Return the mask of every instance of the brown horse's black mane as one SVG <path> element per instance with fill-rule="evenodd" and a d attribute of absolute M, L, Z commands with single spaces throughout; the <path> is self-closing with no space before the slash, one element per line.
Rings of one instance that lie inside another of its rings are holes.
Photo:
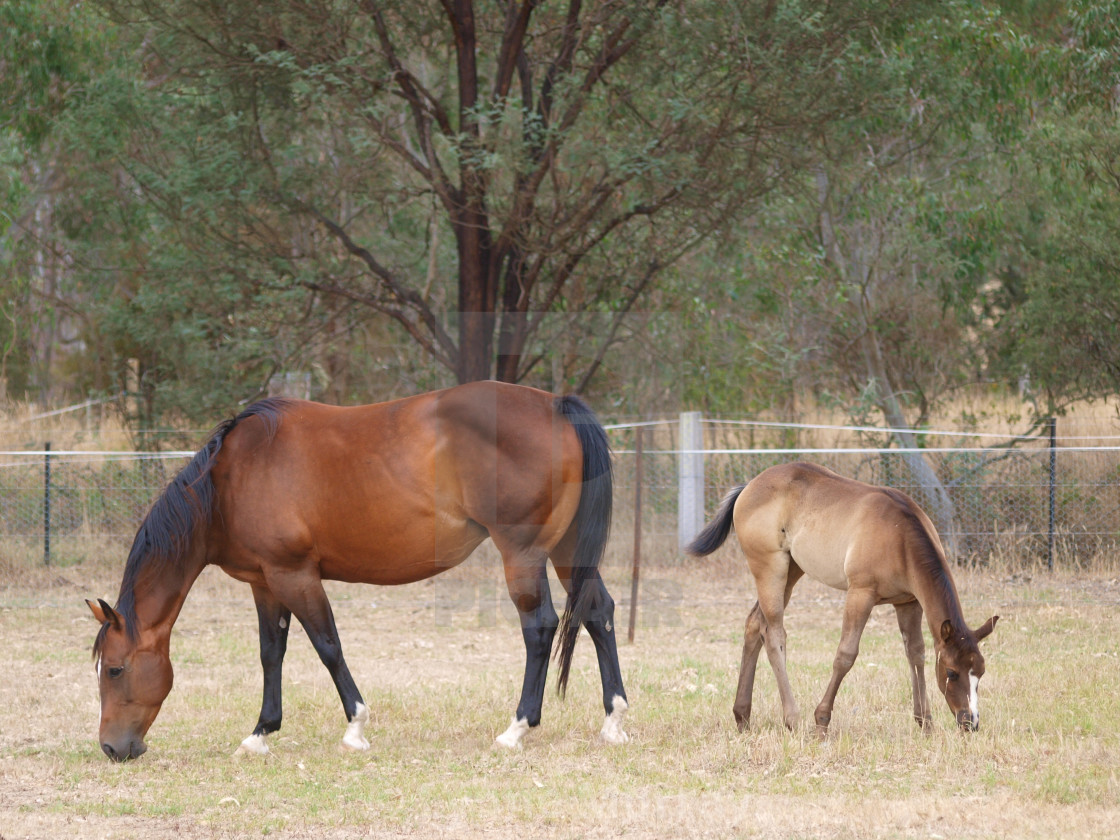
<path fill-rule="evenodd" d="M 157 575 L 180 564 L 187 552 L 197 526 L 209 524 L 214 500 L 214 486 L 210 478 L 210 472 L 227 434 L 242 421 L 251 417 L 259 417 L 265 422 L 269 437 L 274 434 L 288 401 L 281 398 L 268 398 L 255 403 L 239 414 L 220 423 L 213 431 L 205 444 L 173 479 L 154 502 L 140 525 L 126 561 L 116 612 L 122 617 L 129 637 L 135 639 L 138 635 L 135 598 L 137 585 L 142 572 L 151 569 Z M 94 643 L 94 657 L 98 655 L 107 627 L 106 623 Z"/>

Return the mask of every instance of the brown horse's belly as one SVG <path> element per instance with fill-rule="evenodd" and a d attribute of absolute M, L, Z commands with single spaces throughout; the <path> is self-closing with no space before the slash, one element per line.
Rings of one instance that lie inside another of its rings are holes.
<path fill-rule="evenodd" d="M 423 540 L 397 540 L 388 535 L 381 541 L 371 540 L 359 546 L 321 546 L 319 560 L 321 578 L 325 579 L 381 585 L 394 585 L 410 583 L 430 578 L 462 563 L 487 536 L 487 531 L 472 523 L 463 523 L 460 527 L 452 529 L 440 529 Z"/>

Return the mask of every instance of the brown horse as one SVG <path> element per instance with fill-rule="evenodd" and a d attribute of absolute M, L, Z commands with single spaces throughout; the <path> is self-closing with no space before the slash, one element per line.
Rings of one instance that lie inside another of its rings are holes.
<path fill-rule="evenodd" d="M 94 645 L 101 699 L 100 741 L 104 753 L 118 761 L 144 753 L 144 738 L 173 684 L 168 639 L 194 579 L 209 563 L 251 586 L 258 612 L 264 688 L 260 718 L 240 750 L 267 753 L 267 736 L 281 727 L 281 671 L 291 616 L 298 618 L 336 685 L 348 722 L 343 745 L 368 750 L 362 730 L 370 714 L 345 662 L 322 579 L 399 585 L 427 578 L 459 564 L 488 536 L 502 554 L 507 589 L 518 611 L 527 653 L 523 689 L 513 722 L 497 741 L 512 748 L 540 718 L 550 650 L 558 628 L 559 692 L 565 691 L 574 645 L 582 624 L 596 647 L 607 717 L 600 737 L 615 744 L 628 740 L 622 726 L 627 704 L 619 668 L 611 600 L 598 571 L 610 524 L 612 494 L 610 453 L 603 428 L 583 401 L 519 386 L 482 382 L 376 405 L 344 408 L 292 400 L 264 400 L 224 423 L 155 501 L 140 527 L 127 560 L 117 606 L 87 601 L 101 628 Z M 553 608 L 545 570 L 550 558 L 568 597 L 563 623 Z"/>
<path fill-rule="evenodd" d="M 847 592 L 841 638 L 830 681 L 814 714 L 819 733 L 826 733 L 838 688 L 855 661 L 862 632 L 874 605 L 893 604 L 911 670 L 914 718 L 923 729 L 932 725 L 924 673 L 924 643 L 920 620 L 924 610 L 935 645 L 938 685 L 962 730 L 979 728 L 978 683 L 986 668 L 977 643 L 991 633 L 999 617 L 995 615 L 974 632 L 967 626 L 942 545 L 930 520 L 914 501 L 898 490 L 850 480 L 812 463 L 794 463 L 770 468 L 728 494 L 715 517 L 687 549 L 694 555 L 708 555 L 724 543 L 733 525 L 756 583 L 758 599 L 748 617 L 734 713 L 741 732 L 749 726 L 756 663 L 763 642 L 778 683 L 786 726 L 792 729 L 799 716 L 786 671 L 783 613 L 795 584 L 804 575 Z"/>

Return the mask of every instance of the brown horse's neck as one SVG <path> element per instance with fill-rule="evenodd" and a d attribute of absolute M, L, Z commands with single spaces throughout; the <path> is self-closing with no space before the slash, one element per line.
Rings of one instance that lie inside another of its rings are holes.
<path fill-rule="evenodd" d="M 204 567 L 206 554 L 204 540 L 194 540 L 178 562 L 145 569 L 140 574 L 134 586 L 134 598 L 138 631 L 143 639 L 153 634 L 165 648 L 171 632 L 189 591 Z"/>

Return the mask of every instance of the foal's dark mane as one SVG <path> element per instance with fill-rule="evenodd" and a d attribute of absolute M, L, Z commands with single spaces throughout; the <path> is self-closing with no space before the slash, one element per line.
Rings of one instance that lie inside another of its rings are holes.
<path fill-rule="evenodd" d="M 947 561 L 942 550 L 938 548 L 935 539 L 917 512 L 917 505 L 909 496 L 891 488 L 883 488 L 900 504 L 900 513 L 908 524 L 906 541 L 909 551 L 917 560 L 920 568 L 932 585 L 937 596 L 946 606 L 949 618 L 955 630 L 962 632 L 967 629 L 961 610 L 959 598 L 950 574 Z"/>
<path fill-rule="evenodd" d="M 197 528 L 209 524 L 213 510 L 214 488 L 210 475 L 215 459 L 228 433 L 241 422 L 251 417 L 260 417 L 265 424 L 269 438 L 274 434 L 289 401 L 282 398 L 269 398 L 254 403 L 238 415 L 219 423 L 203 446 L 165 488 L 152 505 L 141 523 L 126 561 L 116 610 L 123 619 L 128 636 L 135 641 L 138 635 L 135 595 L 141 573 L 149 569 L 157 576 L 181 564 Z M 109 624 L 104 624 L 95 641 L 93 653 L 97 657 Z"/>

